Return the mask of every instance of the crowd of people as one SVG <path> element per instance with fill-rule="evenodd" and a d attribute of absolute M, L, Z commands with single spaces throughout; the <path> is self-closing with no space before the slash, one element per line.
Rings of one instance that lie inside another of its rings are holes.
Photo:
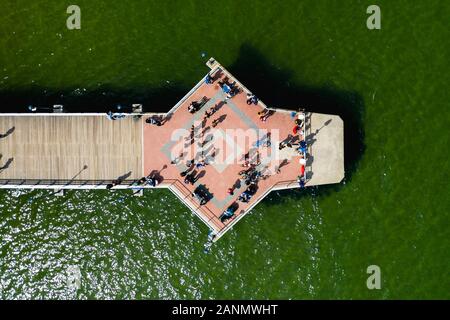
<path fill-rule="evenodd" d="M 161 179 L 157 176 L 157 174 L 153 172 L 147 176 L 143 177 L 138 180 L 133 182 L 130 186 L 136 187 L 140 186 L 142 187 L 146 186 L 155 187 L 159 184 Z M 123 178 L 119 178 L 119 179 L 114 180 L 106 185 L 106 189 L 109 190 L 121 184 L 124 180 Z"/>
<path fill-rule="evenodd" d="M 236 81 L 230 82 L 230 79 L 227 77 L 222 78 L 224 79 L 219 80 L 219 82 L 218 83 L 221 88 L 223 92 L 227 94 L 226 99 L 226 100 L 230 99 L 241 92 L 243 90 L 237 86 Z"/>
<path fill-rule="evenodd" d="M 250 161 L 249 156 L 250 152 L 247 153 L 243 165 L 244 169 L 239 172 L 239 178 L 240 182 L 227 189 L 227 193 L 234 196 L 235 190 L 241 190 L 241 184 L 247 187 L 237 195 L 233 204 L 224 211 L 220 218 L 222 222 L 233 218 L 240 203 L 249 203 L 258 190 L 258 183 L 261 178 L 264 178 L 260 169 L 259 152 L 259 147 L 271 147 L 270 133 L 268 136 L 258 140 L 253 147 L 253 153 L 257 155 Z M 227 100 L 242 92 L 242 90 L 235 81 L 226 76 L 220 78 L 217 82 L 214 76 L 208 74 L 204 80 L 205 84 L 210 85 L 216 82 L 226 95 L 224 101 L 214 105 L 204 112 L 202 120 L 201 131 L 192 124 L 188 139 L 193 144 L 196 138 L 202 139 L 205 130 L 211 127 L 214 128 L 225 119 L 226 114 L 210 120 L 216 112 L 225 104 Z M 304 138 L 305 133 L 305 114 L 304 110 L 300 110 L 292 115 L 294 119 L 294 126 L 290 135 L 283 141 L 279 145 L 279 151 L 286 147 L 295 149 L 299 154 L 300 172 L 297 180 L 301 188 L 304 187 L 306 182 L 305 173 L 307 149 L 307 145 Z M 198 180 L 206 173 L 204 171 L 198 174 L 198 170 L 208 165 L 208 161 L 203 157 L 199 160 L 193 159 L 186 162 L 186 169 L 180 173 L 184 183 L 190 185 L 195 185 Z M 187 107 L 187 111 L 192 114 L 199 112 L 208 103 L 208 98 L 204 97 L 201 100 L 191 101 Z M 257 111 L 260 122 L 266 122 L 276 111 L 264 108 Z M 159 126 L 163 125 L 164 119 L 157 116 L 152 116 L 145 121 L 149 124 Z M 252 93 L 248 92 L 246 102 L 249 105 L 258 105 L 259 101 L 257 97 Z M 158 181 L 151 180 L 148 177 L 140 182 L 150 185 L 157 185 Z M 180 157 L 172 160 L 171 164 L 178 165 L 181 163 L 182 155 Z M 203 147 L 207 142 L 206 140 L 199 144 Z M 210 126 L 205 129 L 206 124 L 210 121 Z"/>
<path fill-rule="evenodd" d="M 234 218 L 240 203 L 247 205 L 258 191 L 258 184 L 261 179 L 265 179 L 260 168 L 259 147 L 271 147 L 270 133 L 266 137 L 258 140 L 253 147 L 254 159 L 250 160 L 250 151 L 245 155 L 244 168 L 239 173 L 239 178 L 233 186 L 227 189 L 228 194 L 236 197 L 232 203 L 222 214 L 219 218 L 223 222 Z M 305 138 L 305 123 L 306 119 L 304 109 L 297 112 L 292 113 L 294 124 L 292 131 L 285 140 L 279 143 L 279 150 L 286 148 L 295 148 L 299 155 L 299 174 L 297 180 L 300 187 L 304 189 L 306 181 L 307 145 Z M 202 131 L 198 136 L 196 127 L 192 125 L 189 138 L 193 145 L 196 136 L 202 138 L 205 131 L 206 124 L 213 116 L 227 101 L 243 91 L 235 81 L 226 76 L 217 82 L 225 96 L 224 100 L 205 111 L 202 120 Z M 193 159 L 186 162 L 186 169 L 180 173 L 184 183 L 188 185 L 196 185 L 197 181 L 206 174 L 204 170 L 198 174 L 198 170 L 206 167 L 209 163 L 204 156 L 199 160 Z M 159 185 L 161 178 L 151 174 L 136 181 L 133 185 L 155 187 Z M 186 110 L 192 114 L 199 112 L 209 100 L 206 96 L 199 100 L 191 101 Z M 153 115 L 144 120 L 148 125 L 162 126 L 168 119 L 160 115 Z M 266 108 L 258 110 L 258 117 L 261 122 L 266 122 L 276 111 Z M 254 93 L 247 92 L 246 97 L 247 106 L 258 105 L 259 101 Z M 126 117 L 123 113 L 108 112 L 107 117 L 111 120 L 117 120 Z M 216 127 L 225 119 L 226 115 L 222 115 L 210 122 L 212 128 Z M 192 192 L 200 201 L 200 205 L 204 205 L 208 200 L 199 192 Z M 215 83 L 215 77 L 209 74 L 203 80 L 208 85 Z M 120 184 L 121 180 L 114 180 L 105 187 L 110 189 Z M 178 165 L 182 162 L 183 152 L 179 157 L 170 162 L 174 165 Z M 235 190 L 240 190 L 239 194 L 235 195 Z M 276 170 L 279 174 L 281 166 Z M 206 141 L 203 141 L 201 145 L 205 145 Z"/>
<path fill-rule="evenodd" d="M 188 109 L 189 113 L 193 114 L 200 110 L 208 101 L 208 98 L 204 97 L 199 101 L 193 101 L 189 104 Z"/>
<path fill-rule="evenodd" d="M 244 161 L 242 165 L 242 170 L 238 172 L 238 178 L 232 187 L 227 189 L 227 193 L 233 201 L 219 217 L 220 222 L 224 223 L 235 218 L 239 206 L 248 206 L 258 191 L 258 185 L 264 178 L 265 169 L 261 169 L 260 151 L 262 147 L 272 147 L 270 133 L 254 142 L 251 150 L 244 155 Z M 216 127 L 226 118 L 226 113 L 214 118 L 215 113 L 232 98 L 243 91 L 235 81 L 226 76 L 222 78 L 208 74 L 204 80 L 204 84 L 211 85 L 217 82 L 225 96 L 224 100 L 215 104 L 205 111 L 201 120 L 201 127 L 192 125 L 187 138 L 193 145 L 197 138 L 202 140 L 200 144 L 203 148 L 208 142 L 204 137 L 206 131 Z M 299 174 L 296 180 L 300 187 L 304 189 L 306 182 L 306 169 L 308 148 L 305 138 L 305 125 L 306 119 L 304 110 L 300 110 L 291 114 L 294 123 L 291 134 L 278 144 L 279 150 L 290 148 L 297 151 L 299 156 Z M 210 161 L 202 152 L 201 156 L 185 162 L 186 169 L 180 173 L 184 183 L 190 186 L 196 186 L 191 196 L 196 199 L 201 206 L 205 205 L 212 196 L 207 189 L 203 190 L 204 185 L 196 183 L 205 175 L 206 170 L 200 171 L 208 166 Z M 136 181 L 133 185 L 140 187 L 148 186 L 157 187 L 162 179 L 153 173 Z M 186 108 L 190 114 L 195 114 L 202 110 L 209 100 L 206 96 L 199 100 L 191 101 Z M 256 110 L 259 120 L 265 124 L 276 111 L 264 107 Z M 153 115 L 144 120 L 148 125 L 161 126 L 169 119 L 160 115 Z M 250 106 L 259 104 L 259 99 L 252 93 L 246 92 L 246 103 Z M 121 113 L 107 112 L 108 119 L 113 120 L 123 119 L 125 115 Z M 179 165 L 183 163 L 184 153 L 180 153 L 178 157 L 171 160 L 171 165 Z M 215 232 L 210 232 L 208 236 L 208 244 L 204 247 L 206 251 L 216 236 Z M 107 185 L 107 189 L 113 188 L 122 181 L 116 180 Z M 277 167 L 276 173 L 281 173 L 281 167 L 289 162 L 285 161 Z M 206 127 L 208 122 L 210 126 Z"/>
<path fill-rule="evenodd" d="M 307 150 L 307 144 L 305 140 L 305 123 L 306 119 L 305 112 L 302 108 L 298 113 L 292 115 L 294 119 L 295 124 L 293 130 L 294 136 L 296 133 L 299 137 L 299 142 L 297 146 L 297 151 L 300 156 L 299 165 L 300 163 L 300 173 L 297 179 L 300 187 L 303 188 L 305 187 L 306 179 L 305 170 L 306 166 Z"/>

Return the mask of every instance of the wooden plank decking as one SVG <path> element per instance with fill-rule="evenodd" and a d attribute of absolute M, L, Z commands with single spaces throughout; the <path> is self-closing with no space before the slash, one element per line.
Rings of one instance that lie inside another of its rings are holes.
<path fill-rule="evenodd" d="M 134 179 L 142 177 L 142 119 L 137 120 L 130 117 L 120 120 L 110 121 L 104 115 L 90 116 L 15 116 L 0 116 L 0 179 L 100 180 L 112 180 L 121 177 L 128 179 Z"/>

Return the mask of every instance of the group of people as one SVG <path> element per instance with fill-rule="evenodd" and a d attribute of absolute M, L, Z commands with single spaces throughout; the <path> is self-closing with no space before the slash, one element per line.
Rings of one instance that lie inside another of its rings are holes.
<path fill-rule="evenodd" d="M 265 108 L 261 111 L 258 112 L 259 117 L 260 121 L 264 122 L 268 121 L 267 120 L 274 112 L 275 111 L 271 110 Z"/>
<path fill-rule="evenodd" d="M 251 104 L 257 105 L 258 103 L 258 99 L 255 95 L 251 93 L 247 93 L 247 101 L 246 101 L 248 105 L 253 105 Z"/>
<path fill-rule="evenodd" d="M 287 138 L 279 143 L 279 150 L 281 150 L 285 148 L 286 147 L 292 148 L 294 144 L 294 141 L 295 137 L 293 135 L 289 134 Z"/>
<path fill-rule="evenodd" d="M 295 116 L 295 125 L 293 129 L 293 133 L 299 135 L 299 142 L 297 150 L 300 156 L 300 161 L 299 159 L 300 167 L 300 174 L 297 179 L 300 187 L 304 189 L 306 181 L 305 172 L 306 163 L 307 149 L 307 144 L 305 140 L 304 130 L 305 124 L 305 114 L 302 108 Z"/>
<path fill-rule="evenodd" d="M 238 198 L 238 201 L 245 203 L 248 203 L 252 197 L 256 192 L 257 191 L 257 187 L 256 183 L 251 183 L 247 188 Z"/>
<path fill-rule="evenodd" d="M 226 99 L 230 99 L 236 95 L 241 92 L 241 89 L 237 86 L 236 81 L 230 82 L 229 78 L 228 77 L 224 77 L 224 79 L 223 79 L 218 82 L 223 92 L 227 94 Z"/>
<path fill-rule="evenodd" d="M 305 126 L 305 114 L 303 108 L 297 112 L 293 112 L 292 116 L 295 120 L 294 119 L 295 124 L 292 131 L 293 135 L 289 134 L 287 139 L 279 143 L 279 151 L 287 147 L 296 149 L 300 156 L 299 165 L 300 163 L 300 174 L 297 179 L 300 187 L 302 188 L 305 186 L 306 180 L 305 174 L 307 151 L 307 144 L 305 140 L 304 128 Z M 298 138 L 299 142 L 293 142 Z"/>
<path fill-rule="evenodd" d="M 186 163 L 186 165 L 187 169 L 179 174 L 181 175 L 179 176 L 184 177 L 184 183 L 194 185 L 195 183 L 199 178 L 197 174 L 196 170 L 200 169 L 208 164 L 205 159 L 200 160 L 196 162 L 195 161 L 194 159 L 190 160 Z"/>
<path fill-rule="evenodd" d="M 224 211 L 220 217 L 221 222 L 225 222 L 225 221 L 230 219 L 233 218 L 233 217 L 235 213 L 239 207 L 239 205 L 235 202 L 234 202 Z"/>
<path fill-rule="evenodd" d="M 305 115 L 302 109 L 295 116 L 295 125 L 288 140 L 280 143 L 279 148 L 280 150 L 286 147 L 295 147 L 300 155 L 300 174 L 297 181 L 302 188 L 305 184 L 305 173 L 307 145 L 304 139 L 304 133 Z M 261 172 L 257 169 L 257 165 L 251 163 L 247 160 L 244 165 L 248 168 L 239 172 L 240 180 L 244 182 L 247 187 L 238 197 L 236 201 L 247 203 L 250 201 L 257 190 L 257 185 L 262 176 Z M 181 172 L 181 176 L 184 177 L 184 183 L 194 185 L 198 179 L 196 170 L 208 164 L 204 160 L 196 163 L 192 160 L 187 162 L 187 170 Z M 223 77 L 218 83 L 223 92 L 227 94 L 225 101 L 230 98 L 242 91 L 237 85 L 236 81 L 232 81 L 227 77 Z M 188 111 L 193 114 L 200 110 L 208 100 L 203 99 L 200 101 L 192 101 L 188 107 Z M 236 209 L 233 205 L 223 212 L 220 218 L 223 222 L 233 217 Z M 258 112 L 260 121 L 265 122 L 274 112 L 266 108 Z M 202 123 L 206 124 L 207 121 L 218 109 L 217 105 L 205 111 Z M 258 99 L 253 93 L 247 93 L 247 105 L 258 105 Z M 270 146 L 270 136 L 263 140 L 257 142 L 256 148 L 263 146 Z M 208 74 L 203 81 L 207 84 L 211 84 L 215 81 L 212 76 Z M 195 126 L 191 127 L 191 140 L 194 140 L 195 132 Z M 221 121 L 215 118 L 212 122 L 212 127 L 215 127 Z M 228 194 L 233 195 L 234 191 L 237 186 L 227 189 Z M 294 143 L 297 135 L 299 138 L 299 143 Z M 157 122 L 152 124 L 158 125 Z"/>
<path fill-rule="evenodd" d="M 257 185 L 258 181 L 261 177 L 261 172 L 257 170 L 255 166 L 251 166 L 248 170 L 242 170 L 239 174 L 244 181 L 247 186 L 246 190 L 239 195 L 237 199 L 238 202 L 248 203 L 251 199 L 256 193 L 258 189 Z M 231 206 L 224 211 L 220 218 L 222 222 L 223 222 L 232 218 L 238 205 L 235 201 Z M 228 189 L 228 194 L 233 195 L 234 193 L 234 187 Z"/>
<path fill-rule="evenodd" d="M 246 203 L 250 201 L 251 197 L 256 193 L 257 189 L 257 183 L 261 176 L 261 172 L 257 170 L 255 165 L 250 165 L 248 169 L 243 170 L 239 172 L 240 179 L 245 181 L 243 182 L 248 186 L 246 190 L 238 197 L 238 201 Z M 240 186 L 240 182 L 237 186 L 236 183 L 233 187 L 228 189 L 227 192 L 229 195 L 233 195 L 235 187 Z"/>
<path fill-rule="evenodd" d="M 193 101 L 189 104 L 188 109 L 188 111 L 192 114 L 196 113 L 198 111 L 205 105 L 208 100 L 206 97 L 204 97 L 199 101 Z"/>
<path fill-rule="evenodd" d="M 203 121 L 206 125 L 206 121 L 219 110 L 222 105 L 223 104 L 219 103 L 211 107 L 209 110 L 205 111 L 203 119 Z"/>
<path fill-rule="evenodd" d="M 155 174 L 151 174 L 138 180 L 133 183 L 132 186 L 146 186 L 155 187 L 159 184 L 159 180 L 161 180 L 154 175 Z M 114 180 L 110 183 L 106 185 L 106 189 L 109 190 L 122 183 L 123 179 L 118 179 Z"/>
<path fill-rule="evenodd" d="M 239 172 L 239 175 L 246 185 L 249 185 L 256 184 L 261 176 L 262 176 L 260 171 L 257 170 L 256 166 L 250 166 L 247 170 L 243 170 Z"/>
<path fill-rule="evenodd" d="M 118 112 L 115 113 L 111 111 L 108 111 L 106 115 L 108 120 L 113 120 L 111 121 L 122 119 L 126 117 L 126 114 L 122 113 L 118 113 Z"/>
<path fill-rule="evenodd" d="M 138 181 L 138 185 L 147 185 L 152 187 L 156 187 L 159 183 L 159 178 L 158 180 L 155 176 L 149 175 L 150 176 L 143 177 Z"/>
<path fill-rule="evenodd" d="M 163 119 L 161 117 L 157 116 L 152 116 L 148 118 L 144 121 L 148 124 L 159 126 L 162 126 L 163 124 Z"/>
<path fill-rule="evenodd" d="M 244 159 L 244 163 L 241 165 L 244 167 L 248 167 L 257 166 L 261 163 L 260 154 L 258 150 L 256 150 L 253 155 L 253 157 L 254 158 L 250 159 L 250 152 L 247 152 L 244 156 L 243 161 Z"/>
<path fill-rule="evenodd" d="M 194 185 L 197 180 L 196 176 L 196 172 L 194 171 L 187 173 L 185 171 L 181 173 L 182 178 L 184 174 L 184 182 L 185 184 L 189 184 Z"/>
<path fill-rule="evenodd" d="M 304 135 L 304 127 L 305 117 L 304 110 L 302 109 L 297 113 L 293 113 L 293 115 L 295 118 L 295 124 L 292 130 L 294 135 L 298 135 L 297 134 L 303 137 Z"/>

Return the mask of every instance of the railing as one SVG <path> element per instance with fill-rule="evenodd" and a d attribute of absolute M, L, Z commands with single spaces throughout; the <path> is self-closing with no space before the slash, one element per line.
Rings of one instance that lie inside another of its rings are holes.
<path fill-rule="evenodd" d="M 239 81 L 224 67 L 213 58 L 211 58 L 207 63 L 207 64 L 210 68 L 214 68 L 215 73 L 218 69 L 219 70 L 225 74 L 228 78 L 233 79 L 236 83 L 242 89 L 244 93 L 253 93 Z M 296 110 L 292 110 L 280 108 L 272 108 L 267 106 L 263 101 L 259 100 L 258 101 L 258 105 L 260 105 L 264 108 L 270 110 L 278 112 L 287 112 L 291 113 L 292 112 Z M 209 61 L 213 60 L 213 62 L 212 63 Z"/>
<path fill-rule="evenodd" d="M 69 180 L 47 179 L 0 179 L 0 188 L 3 189 L 70 189 L 78 190 L 87 189 L 106 189 L 107 185 L 112 183 L 118 180 Z M 123 180 L 112 188 L 117 189 L 154 188 L 149 186 L 138 184 L 138 180 Z"/>
<path fill-rule="evenodd" d="M 25 184 L 30 185 L 54 185 L 58 186 L 65 185 L 106 185 L 113 182 L 118 180 L 117 179 L 111 180 L 71 180 L 49 179 L 0 179 L 0 185 L 21 185 Z M 122 180 L 119 185 L 131 185 L 139 180 Z"/>
<path fill-rule="evenodd" d="M 106 117 L 107 113 L 104 112 L 100 113 L 72 113 L 66 112 L 68 113 L 62 112 L 26 112 L 22 113 L 0 113 L 0 117 L 31 117 L 35 116 L 38 117 L 43 116 L 66 117 L 70 116 L 71 117 L 82 117 L 91 116 Z M 151 112 L 147 113 L 141 112 L 139 113 L 121 112 L 112 112 L 115 114 L 122 114 L 126 116 L 141 116 L 155 114 L 165 115 L 165 113 L 155 113 Z"/>
<path fill-rule="evenodd" d="M 242 88 L 243 92 L 248 93 L 253 93 L 240 82 L 225 68 L 213 58 L 210 58 L 206 64 L 212 71 L 213 67 L 215 73 L 218 69 L 226 76 L 236 82 L 237 85 Z M 277 112 L 283 112 L 288 113 L 297 112 L 294 110 L 279 108 L 271 108 L 266 105 L 262 100 L 258 100 L 258 105 L 262 106 L 263 108 Z M 306 124 L 308 117 L 307 113 L 304 112 L 305 118 L 302 124 L 302 127 L 304 135 L 303 140 L 307 136 L 306 129 Z M 303 177 L 306 184 L 307 178 L 307 167 L 305 164 L 305 171 Z M 306 154 L 305 152 L 304 157 L 306 161 Z M 309 126 L 310 131 L 311 126 Z M 309 149 L 309 146 L 306 147 Z"/>
<path fill-rule="evenodd" d="M 192 196 L 192 192 L 185 186 L 184 186 L 182 182 L 177 179 L 168 179 L 163 182 L 170 185 L 169 187 L 177 197 L 209 227 L 211 227 L 216 230 L 220 230 L 225 226 L 220 223 L 220 225 L 218 219 L 214 214 L 206 205 L 200 205 L 196 203 Z M 177 189 L 176 190 L 172 190 L 171 186 Z M 182 197 L 180 194 L 177 193 L 182 193 Z"/>
<path fill-rule="evenodd" d="M 294 180 L 289 180 L 285 181 L 282 181 L 275 184 L 270 188 L 269 188 L 254 201 L 250 206 L 246 208 L 246 211 L 242 210 L 240 214 L 221 230 L 219 231 L 213 241 L 215 242 L 219 239 L 228 231 L 241 219 L 246 215 L 258 204 L 265 198 L 266 198 L 269 193 L 276 190 L 286 189 L 289 187 L 283 188 L 277 188 L 277 186 L 293 184 L 294 182 L 298 187 L 298 183 Z"/>
<path fill-rule="evenodd" d="M 186 100 L 188 100 L 191 95 L 204 83 L 206 76 L 205 76 L 179 101 L 176 105 L 169 110 L 166 114 L 167 115 L 173 114 Z"/>
<path fill-rule="evenodd" d="M 305 171 L 304 173 L 305 185 L 308 180 L 307 172 L 312 172 L 312 167 L 311 162 L 308 166 L 308 161 L 306 157 L 306 154 L 312 155 L 312 145 L 311 145 L 307 143 L 307 151 L 304 157 L 306 160 Z M 309 113 L 305 113 L 304 129 L 305 139 L 311 134 L 311 126 L 312 128 L 311 119 L 311 114 Z M 307 124 L 308 121 L 308 126 Z"/>
<path fill-rule="evenodd" d="M 244 216 L 249 212 L 263 199 L 272 191 L 275 190 L 287 189 L 300 186 L 296 180 L 289 180 L 276 183 L 272 187 L 267 190 L 251 205 L 244 211 L 243 211 L 234 219 L 222 229 L 217 233 L 217 235 L 213 241 L 217 241 L 224 234 L 230 229 Z M 214 59 L 212 58 L 206 63 L 210 68 L 215 70 L 219 70 L 226 76 L 236 82 L 237 86 L 241 87 L 244 93 L 253 93 L 247 88 L 233 76 L 230 72 Z M 295 110 L 284 109 L 280 108 L 272 108 L 268 107 L 265 103 L 258 99 L 258 105 L 262 106 L 263 108 L 277 112 L 281 112 L 290 113 L 295 112 Z M 309 118 L 305 112 L 305 118 L 302 124 L 303 136 L 304 141 L 307 135 L 306 124 Z M 302 174 L 306 184 L 307 178 L 307 167 L 305 164 L 305 172 Z M 310 146 L 307 146 L 307 152 L 303 154 L 305 161 L 306 159 L 306 155 L 310 149 Z M 307 129 L 310 130 L 311 126 Z"/>
<path fill-rule="evenodd" d="M 175 185 L 177 193 L 174 190 L 174 194 L 203 221 L 210 227 L 214 225 L 218 231 L 224 227 L 218 223 L 218 219 L 210 209 L 206 206 L 196 205 L 191 193 L 189 189 L 176 179 L 165 179 L 156 187 L 146 186 L 148 185 L 137 184 L 139 180 L 124 180 L 120 182 L 120 184 L 114 186 L 112 190 L 123 189 L 138 189 L 169 188 Z M 117 180 L 67 180 L 45 179 L 0 179 L 0 188 L 21 189 L 71 189 L 75 190 L 88 189 L 106 189 L 106 186 Z M 181 197 L 178 193 L 182 193 Z"/>

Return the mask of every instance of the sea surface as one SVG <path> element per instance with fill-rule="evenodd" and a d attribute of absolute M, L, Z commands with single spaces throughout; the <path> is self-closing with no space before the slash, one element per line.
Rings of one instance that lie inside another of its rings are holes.
<path fill-rule="evenodd" d="M 143 103 L 146 111 L 168 111 L 208 70 L 203 63 L 212 55 L 271 107 L 304 108 L 312 111 L 339 114 L 345 122 L 346 179 L 340 185 L 272 193 L 205 254 L 203 249 L 208 229 L 167 190 L 149 190 L 140 199 L 125 191 L 70 191 L 63 197 L 52 196 L 50 191 L 0 190 L 0 298 L 5 299 L 322 299 L 383 299 L 450 298 L 449 277 L 449 190 L 449 111 L 450 1 L 375 1 L 381 7 L 381 31 L 366 28 L 367 9 L 374 1 L 290 1 L 105 1 L 0 0 L 0 112 L 27 112 L 28 105 L 44 108 L 56 103 L 63 103 L 68 111 L 104 111 L 119 104 Z M 66 9 L 71 3 L 81 7 L 81 30 L 68 30 Z M 366 285 L 369 265 L 378 265 L 381 271 L 381 290 L 369 290 Z M 74 274 L 80 281 L 68 282 Z"/>

